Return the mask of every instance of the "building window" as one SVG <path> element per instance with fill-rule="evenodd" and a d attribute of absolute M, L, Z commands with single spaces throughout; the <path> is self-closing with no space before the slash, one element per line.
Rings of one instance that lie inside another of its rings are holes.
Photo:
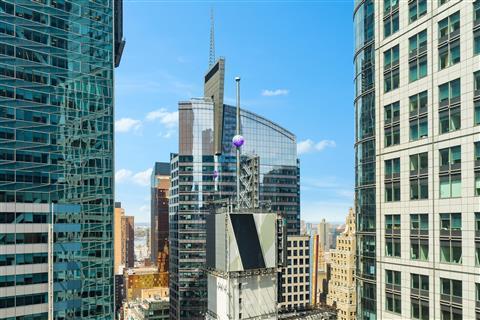
<path fill-rule="evenodd" d="M 476 313 L 476 320 L 479 320 L 480 318 L 480 283 L 475 283 L 475 289 Z M 476 1 L 479 2 L 480 2 L 480 1 Z"/>
<path fill-rule="evenodd" d="M 428 276 L 415 274 L 411 274 L 411 318 L 413 319 L 428 320 L 429 318 L 429 281 Z"/>
<path fill-rule="evenodd" d="M 476 26 L 480 25 L 480 0 L 476 0 L 473 2 L 474 12 L 474 25 Z"/>
<path fill-rule="evenodd" d="M 394 159 L 386 160 L 385 163 L 385 202 L 389 202 L 400 201 L 400 158 L 396 158 Z"/>
<path fill-rule="evenodd" d="M 401 257 L 401 240 L 400 242 L 401 232 L 400 215 L 385 215 L 385 234 L 386 252 L 386 256 L 391 257 Z"/>
<path fill-rule="evenodd" d="M 412 155 L 410 157 L 410 200 L 428 199 L 428 152 Z"/>
<path fill-rule="evenodd" d="M 384 125 L 385 143 L 385 147 L 396 145 L 400 144 L 400 106 L 399 102 L 395 102 L 384 107 Z"/>
<path fill-rule="evenodd" d="M 480 141 L 474 143 L 474 164 L 475 180 L 474 184 L 475 194 L 476 196 L 480 196 Z"/>
<path fill-rule="evenodd" d="M 457 40 L 443 44 L 442 46 L 438 48 L 439 60 L 439 69 L 441 70 L 453 65 L 454 65 L 460 62 L 460 40 L 457 39 Z"/>
<path fill-rule="evenodd" d="M 410 141 L 414 141 L 428 136 L 428 94 L 427 90 L 409 97 L 409 106 L 410 128 Z"/>
<path fill-rule="evenodd" d="M 480 122 L 480 71 L 478 71 L 474 73 L 474 124 L 479 126 Z"/>
<path fill-rule="evenodd" d="M 440 6 L 448 2 L 450 0 L 438 0 L 438 6 Z"/>
<path fill-rule="evenodd" d="M 409 59 L 415 56 L 420 55 L 423 53 L 427 54 L 426 53 L 427 49 L 427 31 L 426 29 L 409 38 Z"/>
<path fill-rule="evenodd" d="M 386 38 L 399 30 L 399 11 L 398 0 L 384 0 L 384 38 Z"/>
<path fill-rule="evenodd" d="M 438 22 L 439 42 L 440 43 L 449 39 L 459 36 L 460 32 L 460 12 L 458 11 L 446 18 Z"/>
<path fill-rule="evenodd" d="M 475 264 L 478 266 L 480 266 L 480 212 L 476 212 L 475 215 Z"/>
<path fill-rule="evenodd" d="M 448 263 L 455 263 L 459 264 L 462 263 L 462 230 L 461 232 L 462 224 L 461 213 L 440 213 L 440 261 Z"/>
<path fill-rule="evenodd" d="M 453 131 L 460 129 L 461 125 L 460 116 L 460 97 L 461 93 L 460 84 L 460 79 L 456 79 L 449 82 L 443 84 L 439 86 L 439 99 L 440 103 L 439 108 L 439 112 L 440 134 Z"/>
<path fill-rule="evenodd" d="M 424 77 L 427 75 L 427 31 L 425 30 L 409 38 L 409 81 L 412 82 Z"/>
<path fill-rule="evenodd" d="M 444 278 L 440 278 L 440 282 L 441 286 L 440 291 L 441 291 L 440 298 L 441 320 L 447 320 L 462 319 L 462 282 L 458 280 L 448 279 Z"/>
<path fill-rule="evenodd" d="M 426 261 L 428 260 L 429 252 L 428 235 L 429 237 L 428 226 L 428 214 L 410 214 L 410 240 L 411 244 L 410 251 L 410 255 L 412 260 L 419 260 Z"/>
<path fill-rule="evenodd" d="M 386 93 L 399 87 L 399 44 L 389 49 L 384 52 L 384 90 Z"/>
<path fill-rule="evenodd" d="M 411 23 L 415 21 L 426 14 L 427 12 L 427 0 L 413 0 L 415 1 L 409 3 L 409 22 Z"/>
<path fill-rule="evenodd" d="M 480 54 L 480 29 L 475 31 L 474 32 L 474 55 L 476 55 Z"/>
<path fill-rule="evenodd" d="M 439 150 L 440 156 L 440 171 L 439 175 L 440 185 L 440 198 L 444 198 L 461 197 L 461 146 L 454 146 L 456 147 L 447 148 Z"/>
<path fill-rule="evenodd" d="M 385 283 L 386 305 L 386 310 L 394 313 L 401 314 L 401 273 L 398 271 L 389 270 L 385 270 L 386 279 Z"/>
<path fill-rule="evenodd" d="M 424 77 L 427 75 L 427 57 L 426 55 L 422 57 L 421 57 L 410 62 L 409 63 L 409 81 L 412 82 Z"/>

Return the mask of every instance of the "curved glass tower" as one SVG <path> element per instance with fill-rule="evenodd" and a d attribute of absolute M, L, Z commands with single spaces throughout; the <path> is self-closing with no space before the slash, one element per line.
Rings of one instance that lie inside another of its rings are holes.
<path fill-rule="evenodd" d="M 376 162 L 375 149 L 376 145 L 375 130 L 375 56 L 374 29 L 375 25 L 374 14 L 374 0 L 364 0 L 355 2 L 354 18 L 355 38 L 355 49 L 354 62 L 355 74 L 354 85 L 355 99 L 354 103 L 355 109 L 355 171 L 356 183 L 355 194 L 357 249 L 357 315 L 358 319 L 376 319 L 376 273 L 375 269 L 376 253 L 376 177 L 375 170 Z"/>
<path fill-rule="evenodd" d="M 203 270 L 206 262 L 206 240 L 205 215 L 209 213 L 210 201 L 225 198 L 234 198 L 236 187 L 236 153 L 231 141 L 236 129 L 235 107 L 224 105 L 222 115 L 223 128 L 221 144 L 222 155 L 215 155 L 214 132 L 214 103 L 209 99 L 195 99 L 179 104 L 179 154 L 173 155 L 171 163 L 172 184 L 170 202 L 170 238 L 171 244 L 170 267 L 170 314 L 175 319 L 203 319 L 206 310 L 207 294 L 206 277 Z M 260 201 L 270 201 L 273 212 L 283 213 L 288 221 L 287 229 L 289 234 L 299 234 L 299 172 L 296 151 L 296 138 L 293 134 L 276 124 L 255 114 L 242 109 L 241 114 L 241 131 L 246 140 L 242 150 L 242 157 L 257 156 L 259 160 L 259 193 Z"/>

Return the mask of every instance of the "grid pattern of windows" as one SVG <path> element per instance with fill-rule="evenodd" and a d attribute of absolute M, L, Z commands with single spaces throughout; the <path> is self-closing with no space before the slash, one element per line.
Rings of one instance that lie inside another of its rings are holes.
<path fill-rule="evenodd" d="M 17 307 L 24 306 L 29 306 L 31 305 L 47 303 L 47 293 L 42 293 L 38 294 L 32 294 L 12 296 L 4 297 L 0 297 L 0 309 Z"/>
<path fill-rule="evenodd" d="M 480 71 L 478 71 L 474 73 L 474 125 L 480 125 Z"/>

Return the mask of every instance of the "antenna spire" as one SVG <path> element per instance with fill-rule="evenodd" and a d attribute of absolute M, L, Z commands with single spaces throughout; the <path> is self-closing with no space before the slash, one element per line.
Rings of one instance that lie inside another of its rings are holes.
<path fill-rule="evenodd" d="M 211 24 L 210 29 L 210 41 L 209 60 L 209 67 L 211 67 L 214 65 L 215 61 L 215 48 L 214 29 L 214 11 L 212 6 L 211 10 L 210 23 Z"/>

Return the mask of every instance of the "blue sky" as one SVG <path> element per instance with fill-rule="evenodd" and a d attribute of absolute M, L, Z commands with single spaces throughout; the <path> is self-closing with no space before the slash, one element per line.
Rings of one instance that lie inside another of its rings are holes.
<path fill-rule="evenodd" d="M 188 1 L 124 0 L 124 35 L 127 42 L 120 67 L 116 71 L 116 130 L 115 137 L 116 201 L 121 201 L 128 214 L 135 216 L 136 222 L 147 222 L 150 218 L 150 173 L 155 161 L 168 161 L 170 152 L 176 152 L 178 143 L 177 102 L 203 95 L 203 77 L 208 65 L 210 22 L 210 9 L 213 5 L 215 13 L 215 33 L 216 55 L 226 57 L 226 78 L 225 91 L 226 103 L 233 104 L 235 95 L 234 76 L 242 76 L 242 106 L 274 121 L 296 134 L 299 145 L 301 165 L 301 188 L 302 220 L 317 222 L 324 218 L 333 222 L 343 221 L 353 203 L 354 165 L 353 71 L 353 33 L 352 19 L 353 1 Z"/>

